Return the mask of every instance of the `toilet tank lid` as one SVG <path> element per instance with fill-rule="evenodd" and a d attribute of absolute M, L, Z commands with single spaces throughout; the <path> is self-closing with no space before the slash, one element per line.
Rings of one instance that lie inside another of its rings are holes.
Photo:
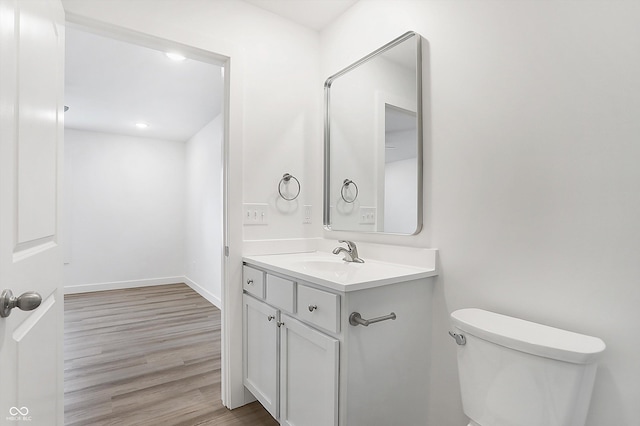
<path fill-rule="evenodd" d="M 505 347 L 540 356 L 578 364 L 588 364 L 596 361 L 606 346 L 601 339 L 520 319 L 475 308 L 468 308 L 455 311 L 451 314 L 453 324 L 462 331 L 477 337 Z"/>

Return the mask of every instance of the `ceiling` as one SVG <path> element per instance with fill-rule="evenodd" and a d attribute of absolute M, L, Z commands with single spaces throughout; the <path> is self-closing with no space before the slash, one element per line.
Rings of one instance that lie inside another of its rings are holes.
<path fill-rule="evenodd" d="M 177 141 L 186 141 L 222 111 L 223 89 L 223 80 L 220 66 L 194 60 L 172 61 L 163 52 L 67 27 L 66 36 L 65 102 L 69 109 L 65 114 L 65 128 L 138 136 Z M 137 122 L 147 123 L 149 127 L 141 130 L 135 126 Z"/>
<path fill-rule="evenodd" d="M 356 3 L 359 0 L 243 0 L 246 2 L 276 14 L 299 24 L 317 31 L 322 30 L 339 16 Z"/>

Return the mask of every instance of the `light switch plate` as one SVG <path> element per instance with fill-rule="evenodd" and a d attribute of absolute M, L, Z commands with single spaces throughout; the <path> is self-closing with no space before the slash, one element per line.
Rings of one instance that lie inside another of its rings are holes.
<path fill-rule="evenodd" d="M 362 224 L 375 224 L 376 222 L 376 208 L 374 207 L 360 207 L 359 214 L 359 223 Z"/>
<path fill-rule="evenodd" d="M 268 225 L 268 204 L 262 203 L 243 203 L 243 225 Z"/>

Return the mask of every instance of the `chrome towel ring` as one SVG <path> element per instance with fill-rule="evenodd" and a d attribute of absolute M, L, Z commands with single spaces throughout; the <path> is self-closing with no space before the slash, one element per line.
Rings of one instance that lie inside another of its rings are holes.
<path fill-rule="evenodd" d="M 301 187 L 299 180 L 294 176 L 288 173 L 285 173 L 280 181 L 278 185 L 278 191 L 280 196 L 284 199 L 288 201 L 291 201 L 296 199 L 300 193 Z M 283 194 L 282 187 L 283 183 L 287 186 L 290 182 L 292 178 L 297 184 L 297 190 L 296 194 L 292 197 L 289 198 L 284 195 Z"/>
<path fill-rule="evenodd" d="M 341 191 L 341 196 L 343 200 L 347 203 L 354 203 L 358 196 L 358 187 L 355 182 L 349 179 L 345 179 L 342 186 Z M 353 185 L 355 188 L 355 194 L 352 199 L 348 200 L 346 196 L 345 198 L 345 189 L 348 189 L 349 185 Z"/>

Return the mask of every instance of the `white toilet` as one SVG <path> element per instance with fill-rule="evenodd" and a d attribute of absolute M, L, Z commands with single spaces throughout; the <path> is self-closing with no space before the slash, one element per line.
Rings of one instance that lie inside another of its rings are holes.
<path fill-rule="evenodd" d="M 457 358 L 464 413 L 471 419 L 469 426 L 584 426 L 587 414 L 597 366 L 596 361 L 605 348 L 604 342 L 600 339 L 478 309 L 460 309 L 451 314 L 454 331 L 450 333 L 458 345 Z"/>

